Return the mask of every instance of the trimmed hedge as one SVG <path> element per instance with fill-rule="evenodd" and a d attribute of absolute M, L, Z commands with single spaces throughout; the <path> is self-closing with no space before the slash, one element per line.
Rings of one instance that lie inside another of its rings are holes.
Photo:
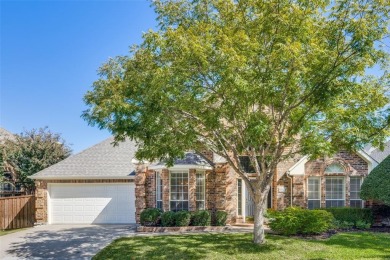
<path fill-rule="evenodd" d="M 206 210 L 200 210 L 193 213 L 192 214 L 191 221 L 191 225 L 194 226 L 209 226 L 211 222 L 211 214 Z"/>
<path fill-rule="evenodd" d="M 170 227 L 175 226 L 175 212 L 169 211 L 162 213 L 161 218 L 161 225 L 164 227 Z"/>
<path fill-rule="evenodd" d="M 334 216 L 335 220 L 335 224 L 337 228 L 342 229 L 348 229 L 352 228 L 365 229 L 369 228 L 373 223 L 374 220 L 372 210 L 367 208 L 350 208 L 344 207 L 346 208 L 329 208 L 323 209 L 329 212 Z"/>
<path fill-rule="evenodd" d="M 156 208 L 147 208 L 142 211 L 140 215 L 140 223 L 145 226 L 157 226 L 160 220 L 161 212 L 161 210 Z"/>
<path fill-rule="evenodd" d="M 189 226 L 191 218 L 191 213 L 187 211 L 179 211 L 175 213 L 174 212 L 175 226 L 181 227 L 179 226 Z"/>
<path fill-rule="evenodd" d="M 227 216 L 227 212 L 223 211 L 217 211 L 215 214 L 215 226 L 225 226 L 226 224 Z"/>
<path fill-rule="evenodd" d="M 303 209 L 295 207 L 289 207 L 282 211 L 272 211 L 268 213 L 269 218 L 269 225 L 272 230 L 278 233 L 285 235 L 290 235 L 303 234 L 307 235 L 314 234 L 319 234 L 330 230 L 333 226 L 334 219 L 331 213 L 323 210 L 313 210 Z"/>

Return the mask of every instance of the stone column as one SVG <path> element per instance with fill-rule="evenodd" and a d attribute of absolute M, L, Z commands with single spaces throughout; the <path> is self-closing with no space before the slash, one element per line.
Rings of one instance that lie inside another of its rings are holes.
<path fill-rule="evenodd" d="M 135 180 L 135 192 L 136 198 L 135 202 L 136 210 L 136 222 L 140 224 L 140 214 L 146 207 L 145 188 L 146 174 L 144 171 L 140 172 L 142 171 L 136 173 Z"/>
<path fill-rule="evenodd" d="M 189 189 L 188 193 L 189 199 L 189 211 L 196 211 L 196 170 L 194 169 L 189 169 Z"/>
<path fill-rule="evenodd" d="M 48 207 L 47 202 L 48 204 L 47 189 L 47 182 L 45 181 L 35 181 L 36 188 L 35 195 L 35 209 L 36 207 L 35 214 L 35 218 L 37 223 L 47 223 L 48 221 L 48 213 L 47 211 Z"/>
<path fill-rule="evenodd" d="M 163 211 L 169 211 L 170 209 L 170 204 L 169 206 L 170 201 L 170 197 L 169 180 L 169 173 L 168 169 L 162 169 L 161 174 L 163 189 L 163 198 L 162 196 L 163 202 Z"/>

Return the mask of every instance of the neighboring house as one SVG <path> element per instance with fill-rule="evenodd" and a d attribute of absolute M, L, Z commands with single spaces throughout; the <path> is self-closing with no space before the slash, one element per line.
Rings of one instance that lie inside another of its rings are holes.
<path fill-rule="evenodd" d="M 2 165 L 0 165 L 3 169 L 2 170 L 3 174 L 0 177 L 0 197 L 6 197 L 11 196 L 20 195 L 24 192 L 21 192 L 20 186 L 17 182 L 16 176 L 12 173 L 12 169 L 6 163 L 2 162 Z M 7 140 L 15 140 L 15 138 L 13 134 L 5 129 L 0 127 L 0 144 L 2 144 Z"/>
<path fill-rule="evenodd" d="M 187 152 L 184 158 L 176 160 L 173 167 L 168 167 L 162 162 L 143 164 L 134 160 L 136 146 L 134 142 L 128 141 L 121 143 L 115 147 L 111 146 L 114 138 L 110 138 L 78 154 L 72 156 L 32 176 L 36 180 L 37 222 L 60 223 L 139 223 L 140 212 L 145 208 L 156 207 L 164 210 L 191 210 L 206 209 L 212 211 L 223 210 L 228 212 L 228 223 L 245 222 L 247 217 L 253 216 L 253 203 L 246 189 L 245 184 L 221 157 L 209 152 L 198 154 L 194 152 Z M 332 157 L 309 160 L 307 156 L 284 162 L 279 164 L 268 199 L 268 208 L 281 209 L 292 205 L 306 208 L 335 207 L 364 207 L 370 204 L 359 199 L 360 186 L 364 178 L 390 151 L 389 144 L 383 152 L 369 148 L 354 154 L 342 151 Z M 250 173 L 249 159 L 243 156 L 241 162 Z"/>

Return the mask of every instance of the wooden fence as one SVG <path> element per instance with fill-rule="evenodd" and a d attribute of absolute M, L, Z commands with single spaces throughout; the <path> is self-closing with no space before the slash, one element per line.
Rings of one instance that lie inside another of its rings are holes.
<path fill-rule="evenodd" d="M 35 218 L 35 197 L 32 195 L 25 196 L 21 196 L 0 198 L 0 230 L 21 228 L 30 227 L 34 226 Z"/>

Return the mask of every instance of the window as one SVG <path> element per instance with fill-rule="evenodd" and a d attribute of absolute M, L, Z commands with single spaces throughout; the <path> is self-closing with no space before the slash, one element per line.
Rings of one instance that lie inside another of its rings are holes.
<path fill-rule="evenodd" d="M 238 195 L 238 202 L 237 213 L 238 215 L 242 215 L 242 179 L 237 179 L 237 183 Z"/>
<path fill-rule="evenodd" d="M 308 189 L 307 187 L 308 195 L 308 207 L 309 209 L 313 209 L 320 208 L 321 206 L 321 191 L 320 186 L 321 188 L 320 182 L 320 178 L 318 177 L 309 177 L 308 180 Z"/>
<path fill-rule="evenodd" d="M 196 173 L 196 209 L 199 210 L 204 210 L 205 208 L 205 174 L 203 173 Z"/>
<path fill-rule="evenodd" d="M 350 207 L 362 208 L 363 206 L 363 202 L 360 198 L 360 190 L 362 179 L 361 177 L 350 177 Z"/>
<path fill-rule="evenodd" d="M 163 208 L 162 199 L 163 190 L 163 186 L 161 176 L 162 175 L 158 172 L 156 172 L 156 208 L 161 209 Z"/>
<path fill-rule="evenodd" d="M 325 170 L 325 174 L 343 174 L 345 171 L 342 165 L 338 163 L 333 163 L 329 165 L 328 165 Z"/>
<path fill-rule="evenodd" d="M 326 191 L 325 194 L 326 206 L 327 208 L 334 207 L 341 207 L 345 206 L 345 192 L 344 177 L 326 177 L 325 182 L 326 182 L 325 187 Z"/>
<path fill-rule="evenodd" d="M 188 210 L 188 172 L 183 172 L 179 171 L 181 172 L 170 172 L 170 210 L 173 211 Z"/>

